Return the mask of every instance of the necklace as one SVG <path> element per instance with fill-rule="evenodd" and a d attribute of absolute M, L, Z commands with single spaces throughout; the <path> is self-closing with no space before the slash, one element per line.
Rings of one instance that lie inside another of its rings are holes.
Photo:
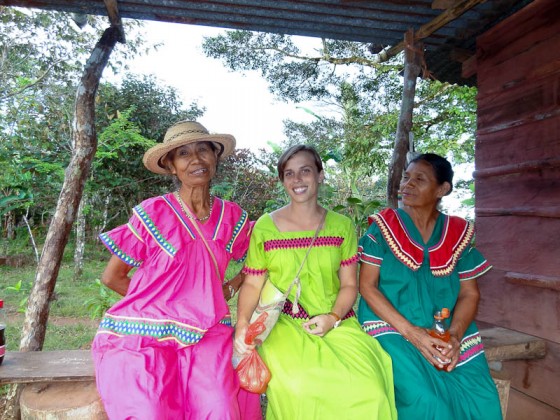
<path fill-rule="evenodd" d="M 191 216 L 191 212 L 186 210 L 186 204 L 185 204 L 180 196 L 178 191 L 175 191 L 174 194 L 183 212 L 189 219 L 194 220 L 201 222 L 208 220 L 211 216 L 214 202 L 214 196 L 210 194 L 210 209 L 209 214 L 201 218 L 198 218 L 192 215 Z"/>

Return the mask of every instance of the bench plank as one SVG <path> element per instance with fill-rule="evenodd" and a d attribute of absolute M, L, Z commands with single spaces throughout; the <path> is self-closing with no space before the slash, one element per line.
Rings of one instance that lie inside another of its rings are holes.
<path fill-rule="evenodd" d="M 530 359 L 543 358 L 546 354 L 546 343 L 543 339 L 515 331 L 500 327 L 482 328 L 480 332 L 484 346 L 485 355 L 488 361 L 500 361 L 520 359 Z"/>
<path fill-rule="evenodd" d="M 94 381 L 95 376 L 91 350 L 61 350 L 63 351 L 13 352 L 7 352 L 3 363 L 0 367 L 0 385 L 16 383 L 51 382 Z M 485 349 L 485 354 L 488 361 L 501 361 L 519 359 L 530 359 L 541 358 L 546 355 L 546 345 L 545 340 L 526 334 L 500 327 L 487 327 L 480 330 Z"/>
<path fill-rule="evenodd" d="M 94 381 L 95 377 L 91 350 L 64 350 L 62 351 L 56 351 L 6 352 L 4 360 L 0 368 L 0 385 L 16 383 L 51 382 Z"/>

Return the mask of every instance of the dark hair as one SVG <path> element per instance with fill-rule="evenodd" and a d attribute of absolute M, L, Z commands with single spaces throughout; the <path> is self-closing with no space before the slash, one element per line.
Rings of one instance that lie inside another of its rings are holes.
<path fill-rule="evenodd" d="M 433 153 L 424 153 L 426 154 L 421 154 L 410 161 L 409 165 L 415 162 L 423 161 L 429 164 L 432 168 L 436 177 L 438 184 L 441 185 L 447 181 L 450 185 L 450 191 L 446 194 L 450 194 L 453 188 L 453 177 L 454 173 L 451 165 L 449 161 L 443 157 Z"/>
<path fill-rule="evenodd" d="M 288 161 L 295 155 L 300 152 L 307 152 L 311 154 L 314 160 L 315 165 L 319 173 L 323 170 L 323 165 L 320 157 L 318 153 L 314 147 L 307 145 L 300 144 L 291 147 L 284 151 L 279 159 L 277 166 L 278 176 L 280 181 L 284 182 L 284 170 L 286 166 Z"/>

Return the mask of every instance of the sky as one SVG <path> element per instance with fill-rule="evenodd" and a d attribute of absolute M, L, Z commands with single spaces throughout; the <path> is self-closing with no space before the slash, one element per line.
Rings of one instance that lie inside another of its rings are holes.
<path fill-rule="evenodd" d="M 282 121 L 287 118 L 298 121 L 309 121 L 311 116 L 293 104 L 288 104 L 275 100 L 268 90 L 266 81 L 256 71 L 244 74 L 231 72 L 225 68 L 220 60 L 207 58 L 202 51 L 203 36 L 214 36 L 224 32 L 224 29 L 192 25 L 155 22 L 146 22 L 144 31 L 154 43 L 159 42 L 164 43 L 158 50 L 129 63 L 131 72 L 138 74 L 152 74 L 161 82 L 177 89 L 185 106 L 196 100 L 199 106 L 207 108 L 205 114 L 199 120 L 210 132 L 233 134 L 237 141 L 237 147 L 248 148 L 256 152 L 260 148 L 265 148 L 268 141 L 279 143 L 284 139 Z"/>

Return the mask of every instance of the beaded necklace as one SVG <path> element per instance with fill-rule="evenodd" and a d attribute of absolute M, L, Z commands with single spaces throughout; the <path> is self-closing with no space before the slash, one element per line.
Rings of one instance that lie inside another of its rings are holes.
<path fill-rule="evenodd" d="M 209 214 L 201 218 L 198 218 L 192 215 L 191 216 L 191 212 L 186 211 L 186 204 L 185 204 L 180 196 L 178 191 L 175 191 L 174 194 L 183 212 L 189 219 L 194 220 L 201 222 L 208 220 L 211 216 L 214 202 L 214 197 L 212 194 L 210 197 L 210 209 Z"/>

